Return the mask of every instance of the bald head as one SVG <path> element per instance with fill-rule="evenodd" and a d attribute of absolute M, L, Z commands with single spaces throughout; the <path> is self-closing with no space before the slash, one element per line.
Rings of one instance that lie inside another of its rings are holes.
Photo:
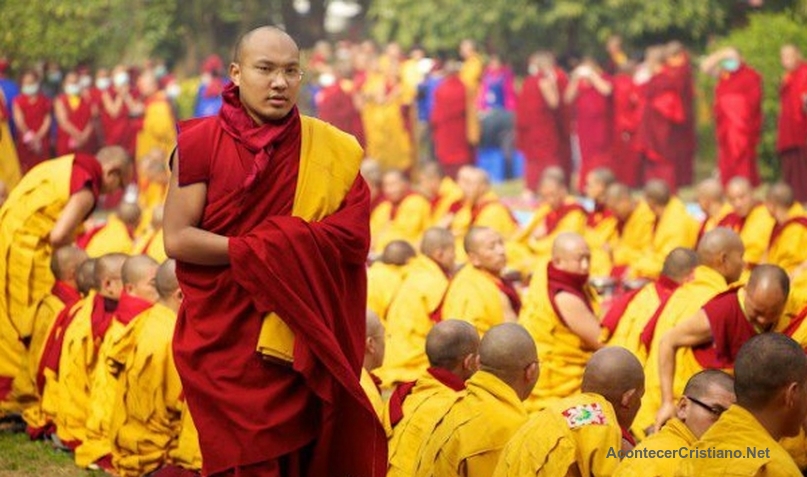
<path fill-rule="evenodd" d="M 126 259 L 123 263 L 121 270 L 121 277 L 124 285 L 132 285 L 144 279 L 142 278 L 149 276 L 153 277 L 159 265 L 154 259 L 146 255 L 135 255 Z"/>
<path fill-rule="evenodd" d="M 724 227 L 719 227 L 704 234 L 699 243 L 697 249 L 699 264 L 707 266 L 719 272 L 729 284 L 737 281 L 741 275 L 744 264 L 743 260 L 744 246 L 742 241 L 738 234 L 732 230 Z"/>
<path fill-rule="evenodd" d="M 565 232 L 558 235 L 554 241 L 552 247 L 552 253 L 551 258 L 553 266 L 557 269 L 570 273 L 581 275 L 588 275 L 590 268 L 590 264 L 591 254 L 589 246 L 582 236 L 573 232 Z"/>
<path fill-rule="evenodd" d="M 790 290 L 790 280 L 786 272 L 779 266 L 768 264 L 763 264 L 755 267 L 751 273 L 746 288 L 749 293 L 762 292 L 780 295 L 782 300 L 786 300 Z"/>
<path fill-rule="evenodd" d="M 769 203 L 779 208 L 788 209 L 795 203 L 795 197 L 792 189 L 787 183 L 779 182 L 769 188 L 766 198 Z"/>
<path fill-rule="evenodd" d="M 647 182 L 644 189 L 645 198 L 648 204 L 657 206 L 658 207 L 663 207 L 667 205 L 671 198 L 671 192 L 669 186 L 662 180 L 654 179 Z"/>
<path fill-rule="evenodd" d="M 780 58 L 782 66 L 786 71 L 792 71 L 798 68 L 802 60 L 802 56 L 800 51 L 794 44 L 784 44 L 780 50 Z"/>
<path fill-rule="evenodd" d="M 385 352 L 385 334 L 383 325 L 380 320 L 378 315 L 369 308 L 366 312 L 366 331 L 365 352 L 363 364 L 364 370 L 371 371 L 380 367 L 383 363 Z"/>
<path fill-rule="evenodd" d="M 381 335 L 384 333 L 384 328 L 381 322 L 379 317 L 376 313 L 369 309 L 366 309 L 366 336 L 371 337 Z"/>
<path fill-rule="evenodd" d="M 123 147 L 117 146 L 107 146 L 100 149 L 95 157 L 99 161 L 103 172 L 101 190 L 104 193 L 110 193 L 123 187 L 130 181 L 132 173 L 132 167 L 131 158 Z"/>
<path fill-rule="evenodd" d="M 661 273 L 661 275 L 665 276 L 680 284 L 686 279 L 698 265 L 698 254 L 693 250 L 682 247 L 677 247 L 669 253 L 665 259 Z"/>
<path fill-rule="evenodd" d="M 751 211 L 755 204 L 753 193 L 753 186 L 746 177 L 738 176 L 731 179 L 726 186 L 726 196 L 734 212 L 741 217 L 747 217 Z"/>
<path fill-rule="evenodd" d="M 710 178 L 702 181 L 698 184 L 697 191 L 698 201 L 703 200 L 721 202 L 724 200 L 723 188 L 721 182 L 716 179 Z"/>
<path fill-rule="evenodd" d="M 710 388 L 715 387 L 734 395 L 734 378 L 726 372 L 716 369 L 707 369 L 694 374 L 688 381 L 684 390 L 684 395 L 695 399 L 702 400 L 709 394 Z"/>
<path fill-rule="evenodd" d="M 412 245 L 405 241 L 401 240 L 396 240 L 387 244 L 384 249 L 380 259 L 383 263 L 401 266 L 407 264 L 411 259 L 415 257 L 416 252 Z"/>
<path fill-rule="evenodd" d="M 75 246 L 62 246 L 54 251 L 51 258 L 50 268 L 56 280 L 72 283 L 76 280 L 77 271 L 80 265 L 87 260 L 87 255 L 85 251 Z"/>
<path fill-rule="evenodd" d="M 450 370 L 454 370 L 461 366 L 463 360 L 469 355 L 478 353 L 479 347 L 479 334 L 473 325 L 465 321 L 453 319 L 440 321 L 433 327 L 426 336 L 425 351 L 431 366 Z"/>
<path fill-rule="evenodd" d="M 379 162 L 370 158 L 368 158 L 361 162 L 360 173 L 365 181 L 374 186 L 380 188 L 383 174 L 381 166 Z"/>
<path fill-rule="evenodd" d="M 446 248 L 455 246 L 455 242 L 454 237 L 451 231 L 445 228 L 439 227 L 432 227 L 425 231 L 421 239 L 420 250 L 422 254 L 431 257 L 436 252 Z"/>
<path fill-rule="evenodd" d="M 582 392 L 599 394 L 612 404 L 616 412 L 618 421 L 623 428 L 630 428 L 641 403 L 641 399 L 644 393 L 644 385 L 645 377 L 642 365 L 632 353 L 624 348 L 615 346 L 600 349 L 592 355 L 586 366 L 581 387 Z"/>
<path fill-rule="evenodd" d="M 677 416 L 689 429 L 696 438 L 700 438 L 717 420 L 716 414 L 729 408 L 736 403 L 736 396 L 734 390 L 734 377 L 720 370 L 714 369 L 707 369 L 694 374 L 688 381 L 684 390 L 683 397 L 678 404 Z"/>
<path fill-rule="evenodd" d="M 439 163 L 432 161 L 424 164 L 420 167 L 419 174 L 421 176 L 431 177 L 441 179 L 445 177 L 445 173 Z"/>
<path fill-rule="evenodd" d="M 137 203 L 131 202 L 121 202 L 117 210 L 117 214 L 121 221 L 130 227 L 136 227 L 140 220 L 141 214 L 141 210 Z"/>
<path fill-rule="evenodd" d="M 170 259 L 162 263 L 157 270 L 155 278 L 155 286 L 160 298 L 164 300 L 170 297 L 180 288 L 176 274 L 176 260 Z"/>
<path fill-rule="evenodd" d="M 80 264 L 77 270 L 76 279 L 77 288 L 82 295 L 85 296 L 93 289 L 97 290 L 99 286 L 96 276 L 95 271 L 98 260 L 90 258 Z"/>
<path fill-rule="evenodd" d="M 544 169 L 541 175 L 541 181 L 545 178 L 554 178 L 558 183 L 566 184 L 567 179 L 565 171 L 561 167 L 557 166 L 549 166 Z"/>
<path fill-rule="evenodd" d="M 123 265 L 129 256 L 121 253 L 112 253 L 101 256 L 97 259 L 95 267 L 95 280 L 100 283 L 109 278 L 118 278 L 122 279 L 122 271 Z"/>
<path fill-rule="evenodd" d="M 481 341 L 479 349 L 480 361 L 480 369 L 494 375 L 512 387 L 523 401 L 528 397 L 538 379 L 537 360 L 537 352 L 534 340 L 528 332 L 520 325 L 513 323 L 505 323 L 488 329 Z M 525 369 L 536 366 L 534 374 L 535 381 L 531 383 L 524 377 Z"/>
<path fill-rule="evenodd" d="M 233 63 L 239 63 L 243 58 L 244 50 L 253 46 L 253 42 L 269 39 L 273 41 L 281 41 L 290 45 L 296 50 L 298 50 L 296 43 L 291 36 L 279 28 L 272 26 L 263 26 L 252 30 L 242 35 L 239 39 L 234 50 Z"/>

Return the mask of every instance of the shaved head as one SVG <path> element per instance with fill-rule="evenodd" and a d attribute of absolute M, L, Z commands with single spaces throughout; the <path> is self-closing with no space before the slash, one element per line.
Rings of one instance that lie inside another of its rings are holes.
<path fill-rule="evenodd" d="M 129 256 L 121 253 L 110 253 L 102 256 L 98 258 L 95 267 L 95 278 L 98 283 L 102 283 L 105 279 L 114 278 L 122 278 L 122 269 L 123 265 Z"/>
<path fill-rule="evenodd" d="M 370 371 L 378 368 L 383 364 L 385 352 L 385 332 L 384 327 L 378 315 L 371 310 L 367 309 L 366 314 L 366 337 L 365 352 L 363 366 L 365 370 Z"/>
<path fill-rule="evenodd" d="M 682 247 L 678 247 L 671 251 L 665 259 L 661 273 L 661 275 L 665 276 L 680 284 L 686 279 L 698 265 L 698 254 L 693 250 Z"/>
<path fill-rule="evenodd" d="M 380 188 L 383 174 L 381 166 L 379 162 L 371 158 L 367 158 L 362 161 L 360 168 L 360 173 L 366 182 Z"/>
<path fill-rule="evenodd" d="M 119 166 L 127 166 L 131 164 L 131 160 L 129 155 L 123 147 L 119 146 L 107 146 L 100 149 L 96 155 L 97 160 L 103 165 L 112 164 Z"/>
<path fill-rule="evenodd" d="M 119 206 L 117 212 L 118 217 L 127 225 L 131 227 L 137 226 L 140 220 L 141 214 L 141 210 L 137 203 L 131 202 L 122 202 Z"/>
<path fill-rule="evenodd" d="M 554 178 L 558 182 L 565 185 L 567 181 L 566 173 L 561 167 L 557 166 L 549 166 L 542 171 L 541 178 L 542 181 L 545 178 Z"/>
<path fill-rule="evenodd" d="M 710 178 L 700 182 L 697 188 L 697 193 L 699 201 L 702 198 L 708 200 L 722 202 L 724 198 L 723 193 L 723 188 L 721 183 L 718 179 Z"/>
<path fill-rule="evenodd" d="M 644 189 L 645 198 L 647 202 L 659 206 L 666 206 L 669 202 L 672 195 L 669 186 L 662 180 L 658 179 L 654 179 L 647 182 Z"/>
<path fill-rule="evenodd" d="M 724 411 L 736 403 L 736 396 L 734 390 L 734 378 L 726 372 L 715 369 L 706 369 L 695 374 L 687 381 L 682 398 L 678 404 L 677 416 L 689 429 L 696 438 L 700 438 L 718 419 L 717 413 Z"/>
<path fill-rule="evenodd" d="M 523 401 L 531 392 L 538 378 L 536 345 L 532 337 L 521 325 L 514 323 L 505 323 L 490 328 L 485 334 L 480 343 L 479 351 L 480 359 L 480 370 L 493 374 L 513 388 Z M 525 369 L 535 366 L 534 381 L 530 383 L 530 379 L 525 379 Z"/>
<path fill-rule="evenodd" d="M 715 369 L 707 369 L 694 374 L 688 381 L 684 390 L 684 395 L 701 400 L 709 393 L 710 387 L 715 386 L 734 395 L 734 378 L 729 374 L 721 370 Z"/>
<path fill-rule="evenodd" d="M 143 278 L 149 275 L 153 276 L 159 265 L 157 261 L 146 255 L 135 255 L 126 259 L 122 266 L 121 273 L 121 277 L 124 285 L 131 285 L 143 280 Z"/>
<path fill-rule="evenodd" d="M 174 294 L 179 288 L 179 284 L 176 275 L 176 261 L 172 259 L 169 259 L 159 266 L 155 279 L 155 287 L 161 299 L 165 300 Z"/>
<path fill-rule="evenodd" d="M 298 48 L 296 43 L 291 36 L 281 29 L 273 26 L 263 26 L 252 30 L 242 35 L 239 39 L 234 49 L 233 60 L 234 63 L 238 63 L 242 60 L 243 50 L 251 46 L 251 42 L 257 38 L 261 37 L 265 37 L 286 42 L 293 46 L 296 51 Z"/>
<path fill-rule="evenodd" d="M 85 296 L 93 289 L 97 290 L 99 287 L 98 281 L 96 279 L 95 269 L 98 261 L 97 259 L 89 258 L 79 265 L 76 276 L 76 283 L 80 293 Z"/>
<path fill-rule="evenodd" d="M 401 266 L 407 264 L 410 260 L 416 256 L 416 252 L 412 245 L 403 240 L 396 240 L 387 244 L 384 249 L 380 261 L 387 264 Z"/>
<path fill-rule="evenodd" d="M 464 240 L 464 244 L 465 250 L 468 256 L 468 262 L 475 267 L 487 271 L 497 277 L 505 268 L 507 263 L 505 247 L 502 236 L 496 231 L 491 228 L 485 227 L 472 227 L 468 232 Z"/>
<path fill-rule="evenodd" d="M 426 337 L 425 351 L 431 366 L 451 370 L 456 369 L 469 354 L 478 354 L 480 341 L 478 332 L 473 325 L 465 321 L 453 319 L 449 319 L 440 322 L 433 326 Z"/>
<path fill-rule="evenodd" d="M 605 190 L 604 197 L 604 204 L 609 211 L 620 221 L 626 221 L 635 208 L 635 205 L 630 188 L 624 184 L 620 183 L 613 183 Z"/>
<path fill-rule="evenodd" d="M 742 217 L 747 217 L 751 211 L 755 204 L 753 193 L 753 187 L 750 181 L 746 177 L 738 176 L 731 179 L 726 186 L 726 196 L 735 213 Z"/>
<path fill-rule="evenodd" d="M 443 169 L 438 162 L 427 162 L 420 167 L 419 174 L 420 176 L 433 177 L 440 179 L 445 178 L 445 173 Z"/>
<path fill-rule="evenodd" d="M 743 258 L 744 250 L 743 242 L 737 233 L 730 229 L 723 227 L 718 227 L 704 234 L 699 243 L 697 249 L 699 263 L 717 271 L 726 278 L 727 283 L 733 283 L 739 279 L 744 266 Z"/>
<path fill-rule="evenodd" d="M 425 231 L 421 240 L 420 250 L 423 255 L 430 256 L 436 251 L 448 247 L 455 247 L 455 242 L 454 237 L 450 230 L 440 227 L 432 227 Z"/>
<path fill-rule="evenodd" d="M 588 275 L 590 268 L 591 251 L 585 239 L 580 235 L 574 232 L 565 232 L 558 235 L 555 239 L 552 246 L 551 258 L 553 266 L 559 270 L 575 274 Z"/>
<path fill-rule="evenodd" d="M 582 392 L 599 394 L 612 404 L 617 415 L 617 419 L 623 428 L 629 428 L 632 424 L 639 409 L 644 391 L 645 374 L 641 364 L 635 356 L 625 348 L 614 346 L 600 349 L 592 355 L 587 364 L 584 373 L 581 388 Z"/>
<path fill-rule="evenodd" d="M 367 309 L 366 312 L 366 336 L 369 337 L 378 336 L 379 334 L 383 335 L 384 331 L 384 327 L 380 320 L 379 316 L 371 310 Z"/>
<path fill-rule="evenodd" d="M 786 299 L 790 290 L 790 280 L 786 272 L 779 266 L 768 264 L 763 264 L 755 267 L 751 273 L 746 287 L 749 292 L 760 291 L 764 290 L 778 293 L 782 295 L 783 299 Z"/>
<path fill-rule="evenodd" d="M 778 207 L 785 209 L 792 207 L 795 202 L 795 197 L 792 189 L 787 183 L 779 182 L 770 187 L 766 197 L 768 202 Z"/>
<path fill-rule="evenodd" d="M 55 250 L 52 254 L 50 268 L 56 280 L 69 282 L 75 280 L 78 268 L 81 264 L 87 260 L 87 255 L 85 251 L 75 246 L 70 245 L 61 247 Z"/>

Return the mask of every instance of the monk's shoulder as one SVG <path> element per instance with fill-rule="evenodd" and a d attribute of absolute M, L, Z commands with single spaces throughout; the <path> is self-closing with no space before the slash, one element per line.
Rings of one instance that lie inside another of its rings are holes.
<path fill-rule="evenodd" d="M 341 130 L 327 122 L 309 116 L 301 115 L 301 120 L 303 125 L 304 131 L 311 133 L 315 141 L 319 142 L 321 141 L 326 144 L 337 145 L 341 148 L 344 148 L 347 153 L 362 157 L 363 155 L 363 150 L 354 136 Z"/>

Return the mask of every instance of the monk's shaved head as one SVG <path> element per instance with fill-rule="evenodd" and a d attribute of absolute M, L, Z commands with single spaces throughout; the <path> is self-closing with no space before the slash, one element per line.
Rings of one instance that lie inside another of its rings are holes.
<path fill-rule="evenodd" d="M 93 289 L 97 290 L 99 287 L 96 277 L 95 270 L 98 260 L 96 259 L 86 259 L 78 268 L 76 278 L 76 283 L 80 293 L 85 296 Z"/>
<path fill-rule="evenodd" d="M 490 328 L 482 338 L 479 349 L 480 369 L 494 375 L 512 387 L 523 401 L 528 397 L 537 381 L 538 375 L 537 363 L 538 359 L 535 342 L 529 333 L 521 325 L 514 323 L 505 323 Z M 525 379 L 525 372 L 528 368 L 533 369 L 534 375 Z M 534 377 L 535 381 L 529 382 Z"/>
<path fill-rule="evenodd" d="M 599 394 L 613 405 L 620 425 L 624 428 L 629 428 L 632 424 L 639 409 L 644 391 L 645 377 L 643 367 L 636 357 L 625 348 L 614 346 L 600 349 L 592 355 L 585 368 L 581 388 L 582 392 Z"/>
<path fill-rule="evenodd" d="M 665 276 L 679 283 L 683 282 L 687 276 L 689 276 L 698 264 L 698 254 L 693 250 L 682 247 L 677 247 L 670 252 L 665 259 L 661 273 L 661 275 Z"/>
<path fill-rule="evenodd" d="M 372 310 L 366 309 L 366 336 L 371 337 L 383 335 L 384 331 L 384 327 L 380 320 L 379 316 Z"/>
<path fill-rule="evenodd" d="M 628 186 L 622 183 L 612 183 L 606 190 L 606 200 L 612 200 L 629 199 L 632 197 L 631 190 Z"/>
<path fill-rule="evenodd" d="M 567 256 L 568 254 L 573 253 L 582 246 L 587 245 L 584 238 L 580 234 L 573 232 L 563 232 L 556 237 L 552 245 L 552 258 Z"/>
<path fill-rule="evenodd" d="M 479 248 L 481 239 L 486 235 L 494 231 L 491 228 L 478 226 L 479 227 L 471 227 L 464 238 L 463 246 L 466 253 L 475 253 Z"/>
<path fill-rule="evenodd" d="M 129 155 L 123 147 L 119 146 L 107 146 L 100 149 L 96 155 L 97 160 L 103 165 L 112 164 L 119 166 L 127 166 L 131 164 L 131 160 Z"/>
<path fill-rule="evenodd" d="M 363 160 L 360 167 L 360 173 L 366 182 L 377 187 L 380 187 L 382 179 L 383 173 L 380 163 L 374 159 L 368 158 Z"/>
<path fill-rule="evenodd" d="M 144 279 L 148 275 L 152 275 L 159 265 L 157 261 L 146 255 L 135 255 L 126 259 L 121 268 L 121 278 L 124 285 L 129 285 L 137 283 Z"/>
<path fill-rule="evenodd" d="M 385 332 L 384 327 L 378 315 L 371 310 L 367 309 L 366 314 L 366 330 L 365 351 L 363 364 L 363 368 L 368 371 L 376 369 L 383 364 L 385 352 Z"/>
<path fill-rule="evenodd" d="M 136 227 L 140 220 L 141 214 L 141 210 L 137 203 L 131 202 L 122 202 L 117 209 L 117 214 L 121 221 L 131 227 Z"/>
<path fill-rule="evenodd" d="M 561 167 L 557 166 L 549 166 L 542 171 L 541 178 L 542 181 L 545 178 L 552 178 L 559 183 L 566 184 L 567 180 L 566 173 Z"/>
<path fill-rule="evenodd" d="M 753 187 L 750 181 L 746 177 L 742 176 L 736 176 L 729 180 L 726 186 L 726 190 L 727 192 L 732 189 L 736 189 L 749 192 L 753 190 Z"/>
<path fill-rule="evenodd" d="M 250 42 L 259 37 L 270 37 L 274 40 L 277 40 L 287 42 L 295 48 L 293 49 L 298 49 L 297 45 L 291 36 L 281 29 L 273 26 L 263 26 L 252 30 L 242 35 L 239 39 L 234 49 L 233 62 L 238 64 L 242 59 L 243 51 L 250 46 Z"/>
<path fill-rule="evenodd" d="M 709 178 L 699 182 L 697 189 L 697 193 L 699 200 L 702 198 L 707 200 L 723 202 L 724 197 L 724 193 L 722 185 L 719 180 L 713 178 Z"/>
<path fill-rule="evenodd" d="M 781 267 L 769 264 L 763 264 L 755 267 L 751 273 L 746 287 L 749 293 L 764 290 L 781 294 L 782 298 L 786 299 L 790 290 L 790 280 L 787 274 Z"/>
<path fill-rule="evenodd" d="M 122 269 L 123 265 L 129 256 L 122 253 L 111 253 L 99 257 L 95 266 L 95 278 L 98 283 L 102 283 L 105 279 L 114 278 L 122 278 Z"/>
<path fill-rule="evenodd" d="M 700 438 L 716 421 L 715 414 L 726 410 L 737 402 L 734 390 L 734 378 L 723 371 L 715 369 L 707 369 L 694 374 L 688 381 L 684 390 L 683 397 L 678 404 L 677 416 L 689 429 L 696 438 Z"/>
<path fill-rule="evenodd" d="M 87 260 L 87 255 L 85 251 L 75 246 L 70 245 L 58 248 L 52 254 L 50 266 L 52 272 L 56 280 L 63 281 L 71 281 L 76 279 L 77 271 L 81 264 Z"/>
<path fill-rule="evenodd" d="M 449 319 L 436 324 L 429 332 L 426 337 L 425 351 L 431 366 L 452 370 L 458 367 L 464 358 L 471 354 L 478 353 L 480 340 L 478 332 L 472 324 L 461 320 Z"/>
<path fill-rule="evenodd" d="M 574 232 L 564 232 L 557 236 L 552 245 L 551 262 L 556 269 L 579 275 L 588 275 L 590 270 L 591 251 L 585 239 L 580 235 Z"/>
<path fill-rule="evenodd" d="M 704 234 L 699 243 L 697 249 L 699 263 L 717 271 L 730 283 L 737 281 L 741 275 L 744 264 L 743 260 L 744 246 L 742 241 L 738 234 L 732 230 L 724 227 L 718 227 Z"/>
<path fill-rule="evenodd" d="M 409 260 L 410 260 L 416 256 L 416 252 L 412 245 L 403 240 L 396 240 L 387 244 L 384 249 L 380 259 L 383 263 L 401 266 L 407 264 Z"/>
<path fill-rule="evenodd" d="M 672 196 L 669 186 L 663 180 L 657 179 L 652 179 L 647 182 L 644 189 L 645 198 L 649 204 L 650 203 L 660 206 L 666 206 L 669 202 Z"/>
<path fill-rule="evenodd" d="M 779 182 L 770 187 L 766 197 L 768 202 L 780 208 L 789 209 L 795 202 L 795 197 L 792 189 L 787 183 Z"/>
<path fill-rule="evenodd" d="M 455 242 L 454 237 L 450 230 L 440 227 L 432 227 L 425 231 L 421 239 L 420 250 L 422 254 L 430 257 L 437 251 L 449 247 L 455 247 Z"/>
<path fill-rule="evenodd" d="M 717 387 L 734 395 L 734 378 L 729 374 L 721 370 L 715 369 L 707 369 L 694 374 L 688 381 L 684 390 L 684 395 L 693 398 L 701 400 L 708 395 L 711 387 Z"/>
<path fill-rule="evenodd" d="M 161 299 L 166 299 L 173 295 L 179 288 L 179 284 L 176 274 L 176 261 L 172 259 L 169 259 L 159 266 L 155 279 L 155 286 Z"/>
<path fill-rule="evenodd" d="M 441 179 L 445 177 L 445 173 L 443 169 L 438 162 L 428 162 L 421 166 L 419 172 L 420 176 L 433 177 Z"/>
<path fill-rule="evenodd" d="M 616 177 L 612 170 L 606 167 L 599 167 L 590 171 L 589 173 L 592 179 L 596 180 L 606 188 L 612 184 L 616 182 Z"/>

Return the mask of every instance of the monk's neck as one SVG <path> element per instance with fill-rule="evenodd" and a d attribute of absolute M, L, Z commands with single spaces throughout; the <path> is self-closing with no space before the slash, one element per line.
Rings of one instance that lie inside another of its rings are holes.
<path fill-rule="evenodd" d="M 180 304 L 177 300 L 167 299 L 158 299 L 157 303 L 169 309 L 175 313 L 178 313 L 179 308 Z"/>
<path fill-rule="evenodd" d="M 762 410 L 753 410 L 747 409 L 757 420 L 762 427 L 765 428 L 774 440 L 779 441 L 784 435 L 784 430 L 781 421 L 781 415 L 779 411 L 766 409 Z"/>

